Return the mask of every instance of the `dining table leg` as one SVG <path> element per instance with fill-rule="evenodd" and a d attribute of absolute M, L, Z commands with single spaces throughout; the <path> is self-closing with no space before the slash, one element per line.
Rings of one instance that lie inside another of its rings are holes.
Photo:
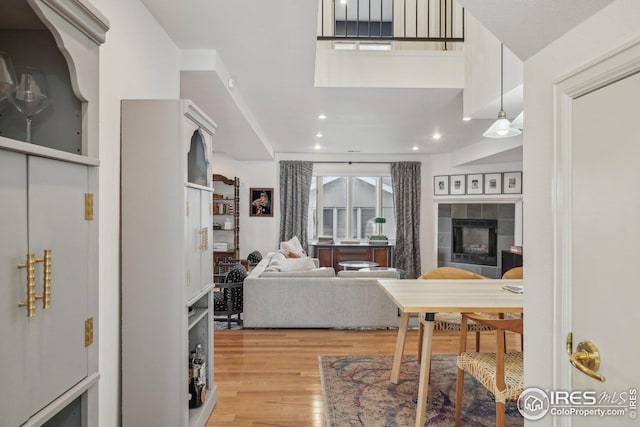
<path fill-rule="evenodd" d="M 402 312 L 398 332 L 395 351 L 392 367 L 391 374 L 391 383 L 397 384 L 399 380 L 399 376 L 402 358 L 404 350 L 409 320 L 409 313 Z"/>
<path fill-rule="evenodd" d="M 434 327 L 434 313 L 427 313 L 424 322 L 421 356 L 422 363 L 420 365 L 417 407 L 415 427 L 423 427 L 426 420 L 426 414 L 427 398 L 430 374 L 432 339 Z"/>

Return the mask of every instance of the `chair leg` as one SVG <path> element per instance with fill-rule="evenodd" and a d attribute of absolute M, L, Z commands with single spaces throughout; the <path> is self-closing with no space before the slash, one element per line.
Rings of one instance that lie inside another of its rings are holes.
<path fill-rule="evenodd" d="M 480 352 L 480 331 L 476 331 L 475 334 L 475 348 L 476 352 Z"/>
<path fill-rule="evenodd" d="M 496 427 L 504 427 L 505 421 L 505 403 L 503 402 L 496 402 Z"/>
<path fill-rule="evenodd" d="M 423 324 L 420 320 L 418 323 L 418 362 L 420 365 L 421 361 L 421 353 L 423 338 L 423 328 L 424 328 Z"/>
<path fill-rule="evenodd" d="M 459 368 L 458 367 L 457 373 L 456 392 L 455 415 L 455 427 L 459 427 L 461 419 L 461 408 L 463 392 L 464 378 L 464 370 Z"/>
<path fill-rule="evenodd" d="M 232 329 L 231 328 L 231 315 L 229 315 L 231 314 L 227 315 L 227 318 L 228 330 Z"/>

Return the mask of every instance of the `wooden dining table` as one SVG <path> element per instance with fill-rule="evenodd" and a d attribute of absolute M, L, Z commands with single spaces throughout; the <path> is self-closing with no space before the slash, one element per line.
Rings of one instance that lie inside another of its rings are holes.
<path fill-rule="evenodd" d="M 423 427 L 426 419 L 427 396 L 430 370 L 431 350 L 435 313 L 446 312 L 523 313 L 524 295 L 503 289 L 507 285 L 523 287 L 523 280 L 477 280 L 425 280 L 419 279 L 411 280 L 403 279 L 401 280 L 378 280 L 378 284 L 397 306 L 401 314 L 391 374 L 391 381 L 396 384 L 399 380 L 400 367 L 404 350 L 410 314 L 424 314 L 424 324 L 421 357 L 416 418 L 415 427 Z"/>

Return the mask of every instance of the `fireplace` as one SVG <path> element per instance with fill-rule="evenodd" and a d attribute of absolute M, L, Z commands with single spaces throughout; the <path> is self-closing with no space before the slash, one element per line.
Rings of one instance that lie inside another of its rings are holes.
<path fill-rule="evenodd" d="M 452 218 L 452 245 L 451 261 L 454 262 L 475 264 L 497 266 L 497 220 L 491 219 L 460 219 Z"/>

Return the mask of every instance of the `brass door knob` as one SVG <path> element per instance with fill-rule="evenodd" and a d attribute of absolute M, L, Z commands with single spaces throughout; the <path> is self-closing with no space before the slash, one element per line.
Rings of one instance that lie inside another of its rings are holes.
<path fill-rule="evenodd" d="M 570 332 L 567 337 L 567 341 L 566 345 L 570 363 L 584 374 L 601 382 L 605 382 L 606 378 L 596 372 L 600 366 L 600 355 L 597 346 L 589 341 L 580 342 L 576 348 L 576 353 L 573 352 L 573 348 L 572 333 Z"/>

